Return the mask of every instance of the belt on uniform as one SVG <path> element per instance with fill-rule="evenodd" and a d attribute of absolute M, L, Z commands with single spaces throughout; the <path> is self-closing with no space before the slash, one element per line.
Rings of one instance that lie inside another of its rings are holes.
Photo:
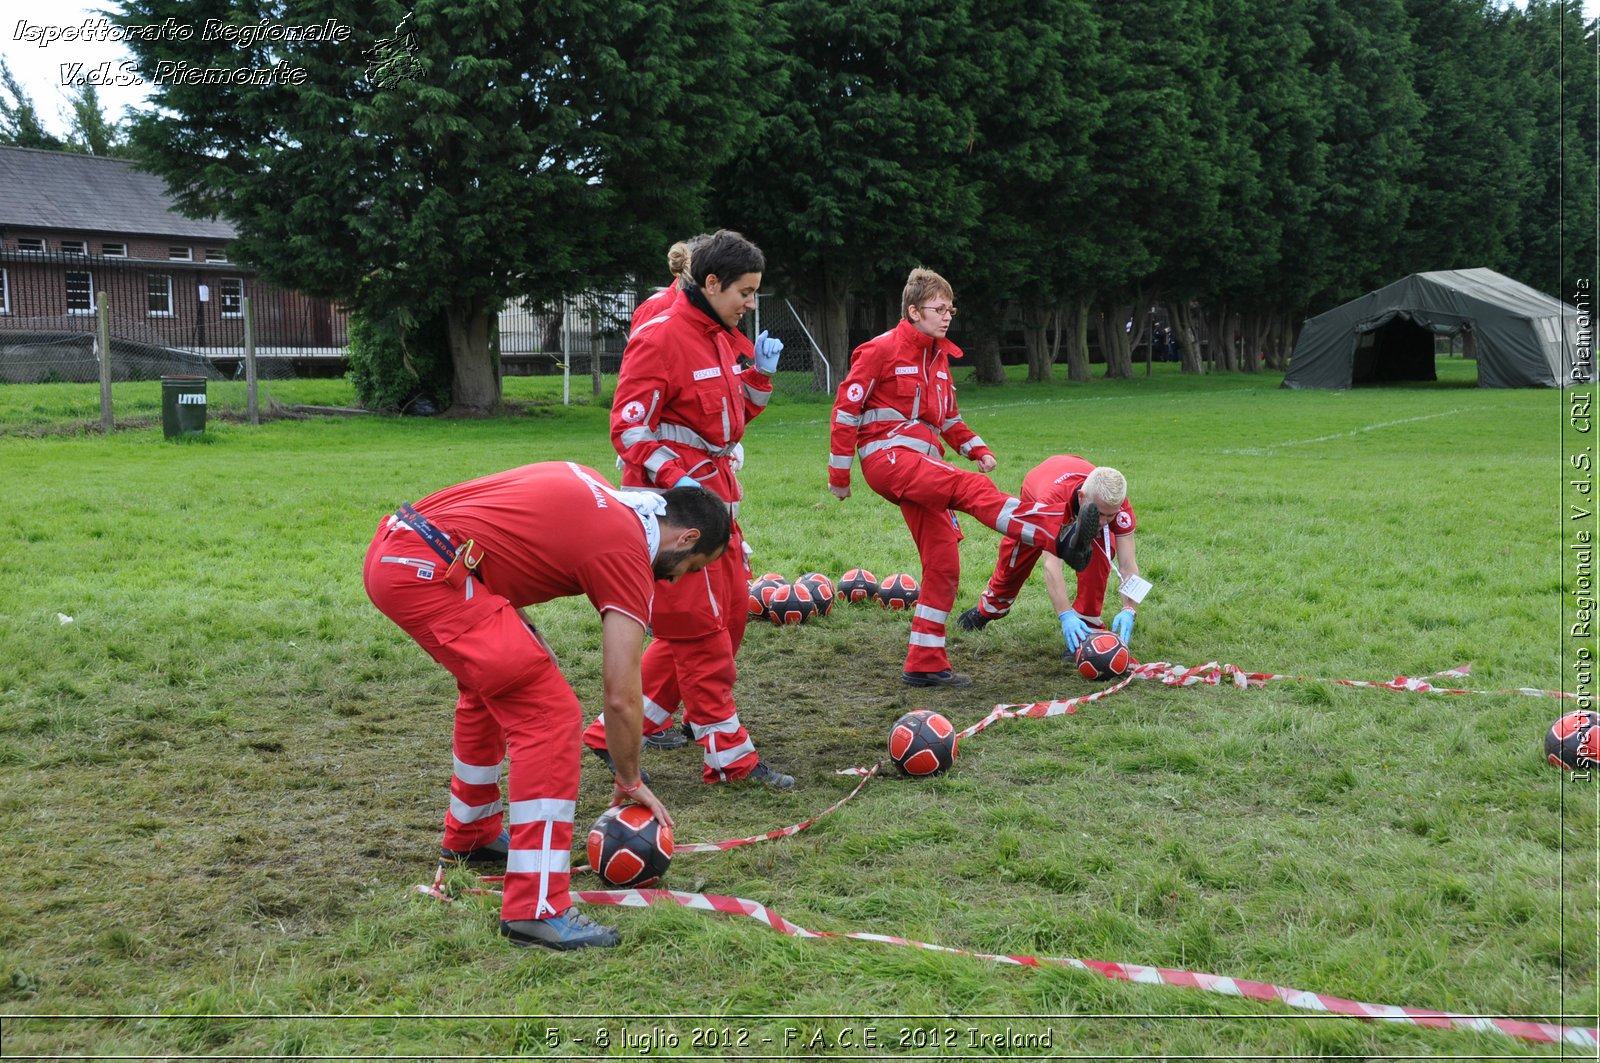
<path fill-rule="evenodd" d="M 470 539 L 459 547 L 455 546 L 448 535 L 437 528 L 409 504 L 403 504 L 396 511 L 395 518 L 416 533 L 448 566 L 445 576 L 446 583 L 457 585 L 474 572 L 483 559 L 483 553 L 481 549 L 474 552 L 475 541 Z"/>

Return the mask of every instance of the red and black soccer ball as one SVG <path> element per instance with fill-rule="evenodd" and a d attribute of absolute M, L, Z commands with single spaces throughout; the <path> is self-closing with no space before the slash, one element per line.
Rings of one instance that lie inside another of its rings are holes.
<path fill-rule="evenodd" d="M 877 586 L 874 593 L 878 603 L 882 608 L 897 611 L 914 609 L 919 596 L 919 586 L 914 578 L 906 574 L 893 574 L 883 579 Z"/>
<path fill-rule="evenodd" d="M 779 589 L 789 586 L 784 577 L 776 573 L 767 573 L 750 583 L 749 588 L 748 613 L 751 620 L 769 618 L 768 601 Z"/>
<path fill-rule="evenodd" d="M 891 728 L 888 741 L 890 758 L 903 776 L 922 777 L 936 775 L 948 769 L 954 761 L 956 750 L 955 731 L 950 721 L 942 715 L 931 710 L 917 710 L 900 717 Z"/>
<path fill-rule="evenodd" d="M 1093 632 L 1082 640 L 1074 656 L 1074 664 L 1080 675 L 1089 680 L 1102 680 L 1121 677 L 1127 673 L 1132 658 L 1126 646 L 1116 634 L 1107 631 Z"/>
<path fill-rule="evenodd" d="M 638 888 L 651 886 L 665 875 L 672 859 L 674 844 L 671 828 L 659 822 L 644 805 L 625 804 L 607 809 L 589 830 L 586 847 L 589 864 L 606 883 L 617 888 Z"/>
<path fill-rule="evenodd" d="M 797 625 L 805 622 L 817 614 L 819 609 L 818 603 L 805 583 L 797 581 L 793 584 L 785 584 L 773 592 L 767 599 L 767 615 L 775 625 Z"/>
<path fill-rule="evenodd" d="M 1600 713 L 1587 710 L 1578 710 L 1567 713 L 1552 723 L 1545 736 L 1544 747 L 1547 761 L 1553 766 L 1567 770 L 1589 770 L 1600 767 Z"/>
<path fill-rule="evenodd" d="M 818 617 L 825 617 L 830 613 L 835 603 L 836 594 L 832 579 L 820 572 L 812 571 L 804 574 L 795 580 L 795 586 L 805 586 L 816 606 Z"/>
<path fill-rule="evenodd" d="M 863 568 L 852 568 L 842 575 L 837 585 L 836 593 L 839 598 L 850 603 L 858 603 L 874 597 L 878 581 L 874 574 Z"/>

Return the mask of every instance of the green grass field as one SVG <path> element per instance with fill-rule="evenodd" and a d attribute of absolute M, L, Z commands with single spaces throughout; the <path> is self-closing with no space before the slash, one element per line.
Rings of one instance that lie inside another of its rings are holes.
<path fill-rule="evenodd" d="M 6 1055 L 377 1057 L 914 1055 L 1558 1057 L 1563 1051 L 1486 1034 L 1351 1020 L 1189 991 L 863 942 L 785 938 L 749 920 L 685 910 L 590 910 L 625 933 L 620 949 L 572 956 L 510 949 L 497 936 L 495 899 L 468 896 L 448 906 L 410 891 L 431 879 L 449 775 L 453 683 L 365 599 L 359 563 L 379 516 L 446 484 L 531 461 L 569 458 L 612 472 L 603 405 L 562 406 L 548 379 L 507 382 L 519 413 L 478 423 L 368 417 L 275 420 L 256 428 L 218 416 L 199 442 L 163 442 L 154 385 L 117 385 L 129 428 L 98 434 L 93 386 L 0 386 L 0 463 L 6 487 L 0 606 L 0 1030 Z M 964 744 L 954 770 L 932 781 L 873 780 L 856 800 L 794 838 L 675 860 L 667 886 L 754 899 L 810 930 L 901 935 L 964 950 L 1129 962 L 1209 972 L 1379 1003 L 1596 1025 L 1596 782 L 1565 778 L 1541 761 L 1543 730 L 1569 703 L 1505 694 L 1446 697 L 1303 682 L 1247 690 L 1138 683 L 1071 716 L 999 723 Z M 1152 380 L 962 388 L 964 415 L 995 449 L 1006 489 L 1048 454 L 1073 451 L 1124 470 L 1140 520 L 1139 560 L 1154 585 L 1132 642 L 1141 659 L 1355 680 L 1424 675 L 1471 661 L 1473 688 L 1575 688 L 1562 617 L 1566 555 L 1562 394 L 1472 389 L 1470 363 L 1442 360 L 1439 384 L 1340 393 L 1279 391 L 1276 374 L 1186 378 L 1161 365 Z M 807 819 L 856 785 L 836 771 L 882 760 L 888 724 L 909 708 L 934 707 L 965 728 L 998 703 L 1076 696 L 1097 689 L 1062 667 L 1059 630 L 1037 577 L 1006 622 L 952 637 L 951 657 L 977 681 L 966 691 L 909 691 L 898 682 L 909 619 L 858 605 L 799 628 L 752 627 L 740 657 L 739 708 L 767 759 L 800 779 L 792 793 L 700 785 L 694 750 L 645 754 L 683 842 L 742 837 Z M 781 395 L 748 432 L 744 520 L 759 571 L 918 571 L 899 512 L 864 487 L 840 504 L 825 489 L 828 405 Z M 599 704 L 599 622 L 584 603 L 568 600 L 534 610 L 591 713 Z M 997 536 L 967 519 L 959 610 L 972 603 L 993 563 Z M 279 402 L 348 403 L 343 382 L 274 382 Z M 578 832 L 603 809 L 609 781 L 585 762 Z M 972 1043 L 967 1028 L 1051 1036 L 1049 1049 Z"/>

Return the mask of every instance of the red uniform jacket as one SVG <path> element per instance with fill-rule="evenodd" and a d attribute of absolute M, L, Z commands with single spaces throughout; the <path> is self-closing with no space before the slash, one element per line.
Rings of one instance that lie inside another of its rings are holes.
<path fill-rule="evenodd" d="M 681 289 L 666 312 L 644 322 L 629 339 L 612 407 L 611 426 L 612 443 L 624 462 L 623 485 L 669 488 L 688 475 L 732 504 L 742 497 L 727 456 L 743 435 L 746 424 L 764 410 L 772 394 L 771 378 L 753 369 L 742 369 L 737 360 L 741 354 L 753 357 L 753 343 L 740 332 L 728 329 L 691 304 Z"/>
<path fill-rule="evenodd" d="M 838 389 L 831 430 L 829 481 L 832 486 L 849 487 L 852 458 L 858 450 L 862 458 L 890 447 L 906 447 L 934 456 L 943 456 L 945 442 L 975 462 L 991 452 L 981 438 L 961 420 L 948 359 L 961 358 L 961 350 L 947 340 L 935 341 L 904 319 L 895 328 L 856 348 L 849 373 Z"/>

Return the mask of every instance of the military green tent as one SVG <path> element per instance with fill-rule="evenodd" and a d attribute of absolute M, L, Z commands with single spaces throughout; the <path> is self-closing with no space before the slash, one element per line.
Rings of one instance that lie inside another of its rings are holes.
<path fill-rule="evenodd" d="M 1347 388 L 1364 383 L 1435 380 L 1434 337 L 1470 334 L 1469 352 L 1475 346 L 1479 387 L 1559 387 L 1591 379 L 1592 361 L 1577 362 L 1579 310 L 1494 271 L 1480 268 L 1414 274 L 1306 321 L 1295 344 L 1283 387 Z"/>

